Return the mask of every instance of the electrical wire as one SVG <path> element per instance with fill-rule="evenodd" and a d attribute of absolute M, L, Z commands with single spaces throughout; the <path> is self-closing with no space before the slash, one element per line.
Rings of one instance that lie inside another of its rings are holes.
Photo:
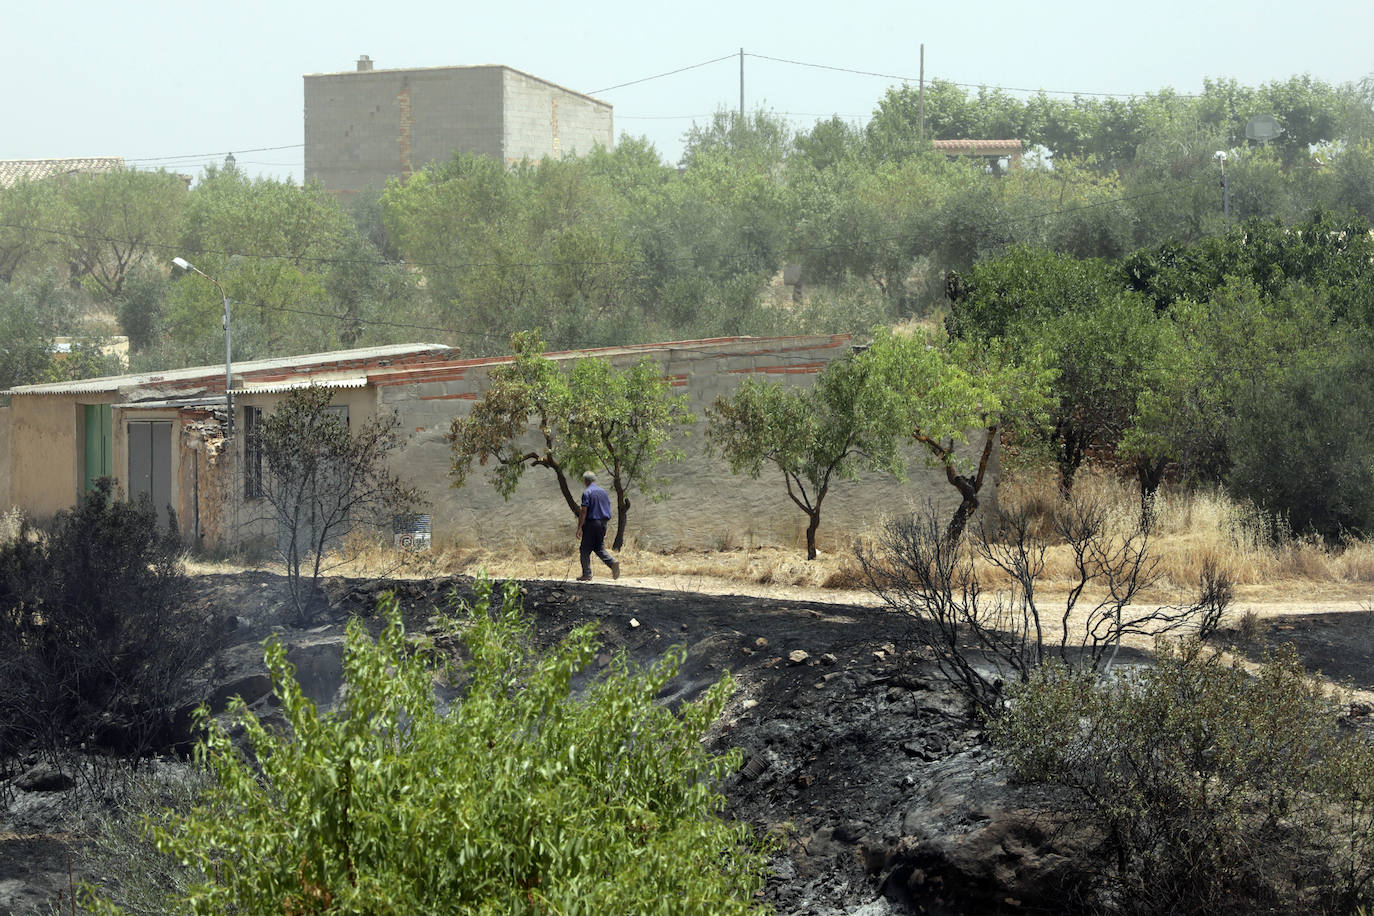
<path fill-rule="evenodd" d="M 737 54 L 731 53 L 721 57 L 658 74 L 621 83 L 601 89 L 593 90 L 587 94 L 592 96 L 602 93 L 663 78 L 707 66 L 727 60 L 735 58 Z"/>

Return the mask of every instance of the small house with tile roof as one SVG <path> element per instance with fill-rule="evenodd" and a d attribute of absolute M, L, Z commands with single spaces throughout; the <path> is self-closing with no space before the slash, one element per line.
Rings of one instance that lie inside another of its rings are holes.
<path fill-rule="evenodd" d="M 87 157 L 81 158 L 29 159 L 0 160 L 0 189 L 28 181 L 38 181 L 63 175 L 92 174 L 120 171 L 126 166 L 123 157 Z"/>

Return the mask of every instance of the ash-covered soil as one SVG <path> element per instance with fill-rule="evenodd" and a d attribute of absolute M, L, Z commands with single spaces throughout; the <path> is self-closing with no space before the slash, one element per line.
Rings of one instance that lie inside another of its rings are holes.
<path fill-rule="evenodd" d="M 751 822 L 781 840 L 765 896 L 783 914 L 1005 913 L 1061 911 L 1075 893 L 1074 858 L 1084 852 L 1024 788 L 1007 785 L 988 754 L 979 721 L 969 718 L 956 696 L 932 674 L 910 642 L 908 620 L 872 606 L 682 592 L 593 583 L 531 581 L 524 584 L 526 610 L 535 618 L 541 642 L 553 642 L 582 622 L 597 622 L 606 653 L 622 650 L 646 663 L 675 643 L 686 646 L 686 661 L 664 701 L 692 698 L 728 670 L 739 686 L 711 741 L 717 749 L 742 748 L 745 764 L 724 786 L 729 815 Z M 258 692 L 256 703 L 267 714 L 259 644 L 269 633 L 279 633 L 310 694 L 327 704 L 336 689 L 344 622 L 352 615 L 370 616 L 382 592 L 395 591 L 412 631 L 422 630 L 436 609 L 472 595 L 470 578 L 388 581 L 332 579 L 325 584 L 331 608 L 310 629 L 292 629 L 283 580 L 269 573 L 197 576 L 201 597 L 232 622 L 230 643 L 208 696 Z M 80 838 L 66 836 L 61 811 L 74 793 L 50 789 L 16 792 L 0 830 L 0 911 L 44 910 L 69 887 L 68 856 L 76 879 L 99 877 L 81 873 Z M 1325 668 L 1320 651 L 1332 629 L 1322 621 L 1302 652 L 1308 665 Z M 1341 658 L 1347 662 L 1368 660 L 1366 639 Z M 1275 624 L 1277 636 L 1305 630 L 1297 619 Z"/>

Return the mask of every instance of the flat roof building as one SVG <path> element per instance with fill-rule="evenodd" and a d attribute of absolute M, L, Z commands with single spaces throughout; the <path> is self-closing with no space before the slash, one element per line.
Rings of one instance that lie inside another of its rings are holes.
<path fill-rule="evenodd" d="M 457 150 L 488 156 L 510 163 L 588 153 L 598 144 L 610 149 L 613 143 L 612 105 L 503 65 L 461 66 L 379 70 L 363 55 L 354 71 L 304 75 L 304 135 L 305 181 L 317 180 L 341 198 L 383 186 L 390 177 L 404 181 L 428 163 L 448 161 Z"/>

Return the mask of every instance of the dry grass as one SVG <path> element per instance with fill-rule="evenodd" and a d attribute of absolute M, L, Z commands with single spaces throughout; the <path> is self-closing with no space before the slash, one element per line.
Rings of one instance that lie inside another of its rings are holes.
<path fill-rule="evenodd" d="M 1239 594 L 1250 600 L 1290 597 L 1368 597 L 1374 578 L 1374 540 L 1365 539 L 1334 546 L 1294 535 L 1271 517 L 1231 500 L 1223 492 L 1167 490 L 1160 493 L 1150 551 L 1158 560 L 1161 577 L 1157 595 L 1163 602 L 1193 591 L 1207 562 L 1231 574 Z M 833 550 L 807 562 L 800 547 L 765 547 L 657 552 L 630 545 L 620 552 L 626 582 L 709 592 L 729 591 L 731 583 L 757 591 L 781 593 L 787 589 L 858 592 L 864 588 L 862 573 L 851 549 Z M 357 541 L 329 563 L 328 575 L 417 578 L 467 574 L 483 569 L 493 576 L 569 580 L 578 575 L 576 550 L 571 541 L 557 548 L 528 542 L 498 549 L 437 544 L 432 551 L 404 552 Z M 1060 499 L 1053 474 L 1021 475 L 1004 483 L 999 494 L 1003 507 L 1026 506 L 1035 518 L 1034 532 L 1050 541 L 1044 587 L 1049 591 L 1070 582 L 1076 569 L 1066 546 L 1055 545 L 1050 516 Z M 1095 472 L 1082 472 L 1074 487 L 1078 494 L 1099 500 L 1107 506 L 1113 527 L 1123 534 L 1138 526 L 1140 505 L 1135 483 Z M 243 567 L 232 560 L 222 562 L 194 561 L 193 572 L 226 572 Z M 609 579 L 607 571 L 594 560 L 596 578 Z"/>
<path fill-rule="evenodd" d="M 1249 505 L 1237 503 L 1220 490 L 1163 489 L 1156 500 L 1156 521 L 1151 540 L 1151 552 L 1158 560 L 1164 590 L 1185 591 L 1195 586 L 1206 563 L 1229 573 L 1238 588 L 1251 592 L 1293 593 L 1315 586 L 1326 592 L 1360 588 L 1374 582 L 1374 539 L 1352 539 L 1341 545 L 1326 545 L 1316 538 L 1295 536 L 1283 522 Z M 1091 471 L 1079 475 L 1074 493 L 1097 499 L 1107 505 L 1118 531 L 1129 531 L 1138 524 L 1140 509 L 1139 494 L 1134 482 Z M 1049 515 L 1058 499 L 1053 475 L 1029 475 L 1005 483 L 999 496 L 1004 506 L 1019 504 L 1030 507 L 1041 521 L 1039 533 L 1050 536 Z M 1067 553 L 1051 548 L 1050 580 L 1067 576 L 1073 571 Z"/>

